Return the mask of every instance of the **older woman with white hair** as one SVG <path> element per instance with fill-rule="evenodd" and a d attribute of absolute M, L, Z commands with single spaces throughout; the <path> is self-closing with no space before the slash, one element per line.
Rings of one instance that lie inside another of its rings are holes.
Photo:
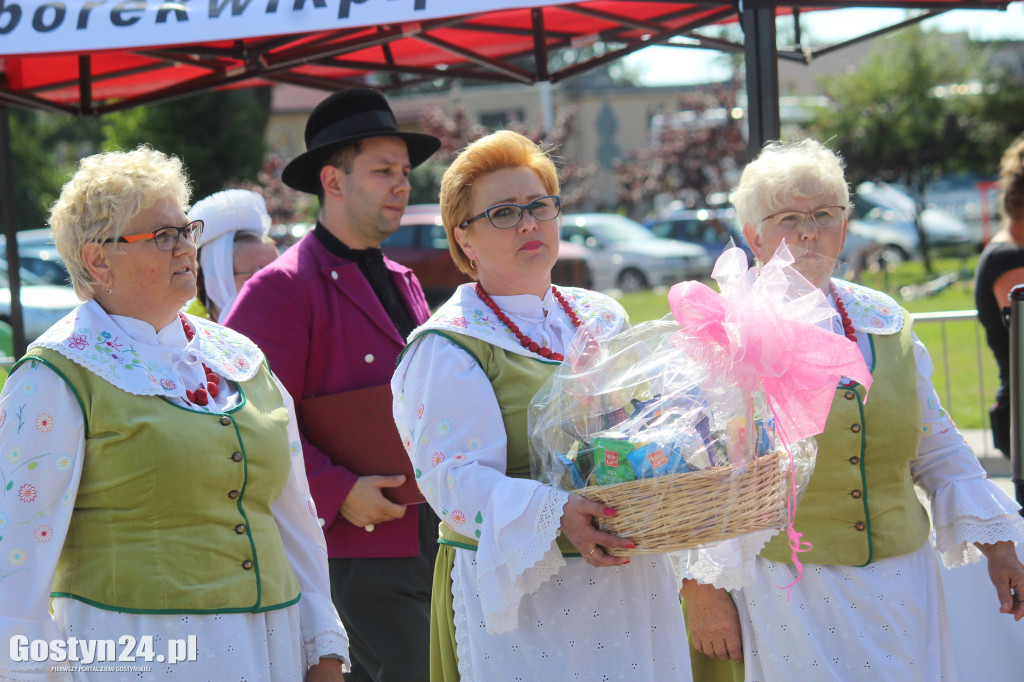
<path fill-rule="evenodd" d="M 1024 571 L 1013 544 L 1024 539 L 1024 523 L 1017 513 L 1019 506 L 990 481 L 941 405 L 931 382 L 932 365 L 927 351 L 912 330 L 912 317 L 886 294 L 830 277 L 845 239 L 850 202 L 841 159 L 821 143 L 807 140 L 793 144 L 770 143 L 744 170 L 732 198 L 753 253 L 763 263 L 784 243 L 795 257 L 795 269 L 824 292 L 836 310 L 833 329 L 856 343 L 873 375 L 869 397 L 859 383 L 844 380 L 835 390 L 825 431 L 818 436 L 817 465 L 796 511 L 795 528 L 812 548 L 798 555 L 803 571 L 794 563 L 786 533 L 778 535 L 748 558 L 736 543 L 691 553 L 683 594 L 687 606 L 695 680 L 742 679 L 766 682 L 796 679 L 926 681 L 956 679 L 938 563 L 929 539 L 929 515 L 915 494 L 915 484 L 928 492 L 937 548 L 948 568 L 974 562 L 985 555 L 1001 612 L 1024 618 Z"/>
<path fill-rule="evenodd" d="M 15 367 L 0 396 L 0 611 L 0 679 L 115 680 L 114 662 L 160 680 L 264 680 L 276 682 L 341 679 L 349 641 L 331 601 L 324 540 L 307 486 L 293 404 L 254 343 L 233 331 L 178 311 L 195 294 L 196 248 L 204 223 L 185 217 L 190 188 L 180 160 L 142 146 L 132 152 L 110 152 L 85 158 L 53 207 L 50 219 L 55 241 L 83 303 L 35 341 Z"/>
<path fill-rule="evenodd" d="M 267 234 L 272 223 L 264 198 L 256 192 L 242 189 L 230 189 L 215 193 L 196 203 L 189 212 L 189 219 L 204 221 L 204 231 L 197 244 L 199 256 L 199 271 L 197 279 L 198 295 L 187 311 L 218 321 L 226 317 L 244 283 L 258 271 L 273 261 L 278 256 L 277 247 Z"/>

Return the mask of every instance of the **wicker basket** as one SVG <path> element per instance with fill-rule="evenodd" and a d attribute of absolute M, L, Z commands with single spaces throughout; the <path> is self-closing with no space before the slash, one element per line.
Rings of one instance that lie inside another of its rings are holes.
<path fill-rule="evenodd" d="M 636 545 L 635 549 L 606 549 L 613 556 L 667 552 L 718 541 L 755 531 L 781 527 L 787 522 L 786 497 L 788 485 L 788 459 L 785 452 L 776 451 L 740 466 L 726 465 L 703 470 L 600 486 L 589 486 L 576 492 L 582 496 L 614 508 L 617 512 L 614 517 L 598 519 L 600 529 L 619 536 L 630 538 Z"/>

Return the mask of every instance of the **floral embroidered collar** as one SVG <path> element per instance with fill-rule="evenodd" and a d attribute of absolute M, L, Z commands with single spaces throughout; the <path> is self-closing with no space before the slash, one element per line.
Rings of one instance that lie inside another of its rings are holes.
<path fill-rule="evenodd" d="M 29 346 L 54 350 L 120 389 L 135 395 L 157 395 L 175 399 L 183 396 L 185 387 L 179 385 L 174 363 L 198 364 L 204 363 L 219 374 L 235 382 L 245 381 L 254 377 L 264 359 L 263 354 L 253 342 L 234 331 L 201 318 L 185 315 L 196 333 L 192 341 L 186 341 L 183 330 L 178 343 L 163 344 L 155 340 L 142 340 L 132 335 L 94 301 L 88 301 L 69 313 Z M 157 337 L 165 336 L 162 330 Z"/>
<path fill-rule="evenodd" d="M 499 320 L 475 293 L 473 284 L 463 284 L 457 290 L 455 295 L 439 308 L 429 320 L 410 334 L 409 342 L 428 330 L 446 331 L 476 338 L 511 352 L 533 358 L 539 357 L 521 346 L 511 330 Z M 625 319 L 622 309 L 614 300 L 604 295 L 584 289 L 558 286 L 558 288 L 575 311 L 583 324 L 595 319 L 610 334 L 619 332 Z M 560 308 L 555 302 L 551 309 Z"/>
<path fill-rule="evenodd" d="M 882 335 L 890 335 L 900 332 L 904 325 L 904 317 L 902 309 L 894 299 L 885 293 L 843 280 L 833 279 L 833 283 L 844 304 L 855 329 L 860 332 Z"/>

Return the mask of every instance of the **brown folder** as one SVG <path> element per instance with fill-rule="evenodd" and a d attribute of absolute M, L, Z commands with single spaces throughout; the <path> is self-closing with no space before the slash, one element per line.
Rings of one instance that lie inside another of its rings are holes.
<path fill-rule="evenodd" d="M 400 487 L 382 489 L 384 496 L 398 504 L 418 504 L 425 501 L 417 485 L 411 461 L 403 445 L 393 418 L 391 389 L 389 383 L 373 387 L 302 400 L 300 418 L 305 438 L 337 463 L 342 465 L 360 476 L 404 474 L 407 481 Z"/>

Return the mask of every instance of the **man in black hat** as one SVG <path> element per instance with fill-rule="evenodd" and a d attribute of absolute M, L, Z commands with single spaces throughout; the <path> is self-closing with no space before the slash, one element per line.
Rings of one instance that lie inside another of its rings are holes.
<path fill-rule="evenodd" d="M 424 680 L 428 679 L 429 609 L 438 520 L 426 503 L 409 507 L 388 500 L 383 491 L 403 484 L 403 475 L 357 475 L 343 462 L 373 462 L 378 453 L 372 445 L 353 452 L 343 433 L 327 454 L 310 443 L 311 422 L 303 423 L 303 401 L 319 396 L 349 396 L 360 390 L 358 401 L 342 402 L 350 413 L 340 416 L 360 424 L 359 440 L 396 430 L 394 423 L 359 422 L 363 414 L 382 413 L 361 401 L 385 400 L 387 417 L 391 415 L 390 379 L 408 334 L 430 314 L 420 284 L 410 270 L 382 256 L 379 246 L 398 227 L 410 195 L 409 172 L 438 149 L 441 142 L 432 136 L 401 131 L 385 98 L 373 89 L 349 89 L 329 96 L 312 111 L 305 128 L 306 150 L 284 169 L 283 181 L 293 188 L 318 195 L 321 207 L 315 229 L 246 283 L 224 323 L 250 337 L 263 349 L 274 371 L 296 403 L 302 430 L 302 447 L 310 488 L 327 540 L 333 600 L 348 631 L 354 670 L 349 680 Z"/>

